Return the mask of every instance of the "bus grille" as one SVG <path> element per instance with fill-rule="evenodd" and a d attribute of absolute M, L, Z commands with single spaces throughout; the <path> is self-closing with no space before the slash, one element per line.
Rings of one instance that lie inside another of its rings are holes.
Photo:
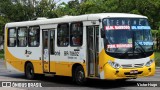
<path fill-rule="evenodd" d="M 126 65 L 120 65 L 124 68 L 132 68 L 132 64 L 124 64 Z"/>
<path fill-rule="evenodd" d="M 140 63 L 142 64 L 125 64 L 121 65 L 123 69 L 124 68 L 139 68 L 143 67 L 144 63 Z"/>

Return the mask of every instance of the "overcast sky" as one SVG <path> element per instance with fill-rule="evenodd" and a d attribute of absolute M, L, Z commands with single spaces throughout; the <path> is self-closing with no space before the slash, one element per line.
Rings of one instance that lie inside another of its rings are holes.
<path fill-rule="evenodd" d="M 61 1 L 59 3 L 63 2 L 67 3 L 68 1 L 72 1 L 70 0 L 55 0 L 56 2 Z"/>

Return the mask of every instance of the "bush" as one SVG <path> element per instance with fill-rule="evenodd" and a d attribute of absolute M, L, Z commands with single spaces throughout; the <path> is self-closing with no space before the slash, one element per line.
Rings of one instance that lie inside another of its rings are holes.
<path fill-rule="evenodd" d="M 160 50 L 160 30 L 151 30 L 153 39 L 154 41 L 155 46 L 154 49 L 156 50 Z"/>
<path fill-rule="evenodd" d="M 2 50 L 4 49 L 0 50 L 0 54 L 4 54 L 4 50 Z"/>

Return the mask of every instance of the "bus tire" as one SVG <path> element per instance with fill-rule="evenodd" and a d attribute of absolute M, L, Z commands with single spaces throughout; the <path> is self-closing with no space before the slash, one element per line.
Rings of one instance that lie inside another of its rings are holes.
<path fill-rule="evenodd" d="M 34 68 L 32 64 L 33 63 L 27 63 L 26 67 L 25 68 L 25 74 L 26 78 L 31 80 L 34 79 L 35 75 L 34 72 Z"/>
<path fill-rule="evenodd" d="M 86 80 L 84 70 L 82 66 L 77 66 L 74 72 L 74 79 L 76 83 L 80 85 L 84 85 L 86 82 Z"/>

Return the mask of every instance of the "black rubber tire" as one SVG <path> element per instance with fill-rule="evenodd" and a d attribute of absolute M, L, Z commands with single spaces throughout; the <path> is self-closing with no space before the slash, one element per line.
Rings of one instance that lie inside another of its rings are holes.
<path fill-rule="evenodd" d="M 74 72 L 74 74 L 73 78 L 75 82 L 79 85 L 83 85 L 87 82 L 86 81 L 84 70 L 82 66 L 77 66 Z"/>
<path fill-rule="evenodd" d="M 35 77 L 34 68 L 32 64 L 33 63 L 27 63 L 27 64 L 25 68 L 25 75 L 27 79 L 33 80 Z"/>

